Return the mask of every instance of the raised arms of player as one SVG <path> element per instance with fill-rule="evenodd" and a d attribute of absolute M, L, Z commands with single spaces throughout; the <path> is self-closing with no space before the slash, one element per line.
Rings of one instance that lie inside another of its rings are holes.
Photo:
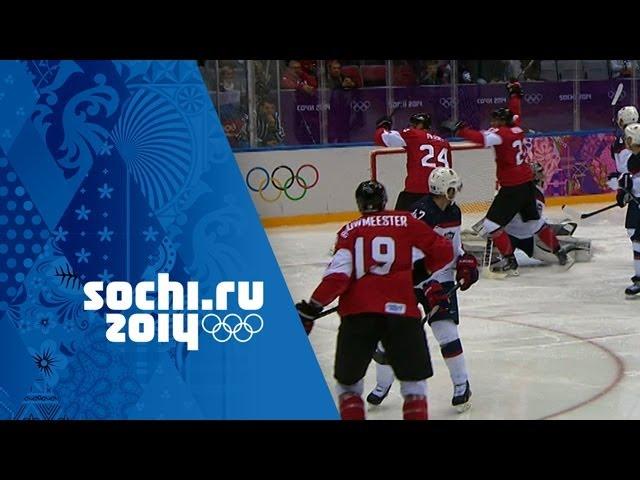
<path fill-rule="evenodd" d="M 457 131 L 457 134 L 462 137 L 475 143 L 480 144 L 487 148 L 503 144 L 503 139 L 496 128 L 491 128 L 487 130 L 479 131 L 467 127 L 463 127 Z M 519 96 L 512 94 L 508 101 L 508 107 L 514 115 L 514 126 L 519 127 L 521 122 L 521 100 Z"/>
<path fill-rule="evenodd" d="M 484 146 L 486 148 L 492 147 L 503 143 L 502 137 L 498 134 L 498 130 L 493 128 L 481 131 L 470 129 L 472 128 L 464 127 L 457 131 L 457 135 L 470 141 Z"/>
<path fill-rule="evenodd" d="M 375 143 L 380 146 L 393 147 L 406 147 L 406 143 L 399 132 L 395 130 L 387 130 L 383 128 L 378 128 L 375 133 L 374 140 Z"/>

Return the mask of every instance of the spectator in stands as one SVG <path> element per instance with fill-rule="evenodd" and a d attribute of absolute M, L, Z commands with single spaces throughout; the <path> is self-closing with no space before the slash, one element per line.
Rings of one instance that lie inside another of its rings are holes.
<path fill-rule="evenodd" d="M 636 60 L 610 60 L 610 65 L 612 76 L 612 78 L 620 78 L 618 77 L 626 78 L 633 77 L 635 71 L 638 67 Z"/>
<path fill-rule="evenodd" d="M 317 64 L 315 60 L 300 60 L 302 71 L 302 77 L 308 84 L 313 86 L 314 88 L 318 88 Z"/>
<path fill-rule="evenodd" d="M 347 90 L 349 89 L 356 88 L 356 84 L 354 80 L 350 77 L 343 74 L 341 70 L 341 63 L 337 60 L 330 60 L 327 64 L 327 87 L 330 89 L 343 89 Z"/>
<path fill-rule="evenodd" d="M 281 79 L 281 87 L 285 89 L 294 89 L 312 96 L 316 92 L 317 84 L 317 79 L 309 75 L 307 72 L 303 71 L 300 61 L 296 60 L 289 60 L 287 64 L 287 68 L 284 72 Z"/>
<path fill-rule="evenodd" d="M 458 83 L 462 83 L 466 84 L 475 83 L 475 79 L 472 74 L 471 70 L 466 64 L 461 61 L 458 66 Z"/>
<path fill-rule="evenodd" d="M 235 71 L 233 67 L 229 65 L 225 65 L 220 68 L 219 73 L 220 78 L 219 89 L 220 92 L 229 92 L 237 90 L 235 87 Z"/>
<path fill-rule="evenodd" d="M 337 60 L 332 60 L 327 63 L 327 87 L 331 89 L 330 98 L 330 107 L 328 111 L 328 129 L 327 131 L 329 143 L 345 143 L 350 141 L 351 132 L 355 127 L 364 125 L 364 112 L 362 108 L 353 109 L 352 106 L 361 103 L 361 94 L 358 90 L 355 80 L 348 76 L 343 74 L 341 70 L 341 63 Z"/>
<path fill-rule="evenodd" d="M 437 60 L 428 60 L 425 65 L 419 76 L 419 85 L 440 85 L 442 82 L 440 75 L 439 68 Z"/>
<path fill-rule="evenodd" d="M 449 62 L 448 61 L 444 61 L 444 63 L 440 64 L 438 68 L 438 76 L 441 82 L 441 84 L 450 84 L 451 82 L 451 66 Z"/>
<path fill-rule="evenodd" d="M 279 113 L 277 112 L 275 99 L 269 97 L 262 102 L 256 116 L 256 129 L 259 146 L 274 146 L 282 143 L 285 135 L 284 131 L 280 123 Z"/>
<path fill-rule="evenodd" d="M 313 76 L 307 71 L 303 70 L 301 62 L 297 60 L 289 60 L 281 79 L 281 87 L 284 89 L 291 89 L 295 90 L 295 100 L 292 106 L 294 110 L 295 137 L 299 144 L 305 145 L 316 144 L 320 143 L 320 123 L 318 106 L 319 102 L 317 91 L 317 78 Z"/>

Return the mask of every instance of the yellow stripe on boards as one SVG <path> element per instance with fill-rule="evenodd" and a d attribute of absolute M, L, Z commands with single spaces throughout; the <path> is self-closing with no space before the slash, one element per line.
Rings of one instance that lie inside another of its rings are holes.
<path fill-rule="evenodd" d="M 346 222 L 357 219 L 360 215 L 358 211 L 349 211 L 347 212 L 339 212 L 319 214 L 310 214 L 290 216 L 272 217 L 261 218 L 261 222 L 265 228 L 270 228 L 288 226 L 313 225 L 325 223 Z M 583 195 L 555 197 L 546 197 L 546 206 L 559 206 L 568 204 L 615 202 L 615 193 L 605 193 L 603 194 Z M 467 213 L 480 211 L 473 205 L 463 205 L 461 207 L 462 211 Z M 488 204 L 484 205 L 485 202 L 477 202 L 488 208 Z"/>

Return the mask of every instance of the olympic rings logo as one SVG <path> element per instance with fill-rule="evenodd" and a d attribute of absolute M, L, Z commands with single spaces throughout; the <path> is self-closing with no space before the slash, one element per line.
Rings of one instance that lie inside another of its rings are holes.
<path fill-rule="evenodd" d="M 308 164 L 304 164 L 299 167 L 295 173 L 290 167 L 283 165 L 274 168 L 270 175 L 264 167 L 254 167 L 248 171 L 245 179 L 248 188 L 252 191 L 258 193 L 263 200 L 270 203 L 276 202 L 284 194 L 289 200 L 298 201 L 305 197 L 306 192 L 316 186 L 319 181 L 319 174 L 318 170 L 314 165 Z M 301 174 L 304 169 L 310 169 L 316 178 L 305 179 Z M 277 193 L 268 198 L 264 192 L 272 185 Z M 290 194 L 291 188 L 298 188 L 302 191 L 297 195 Z"/>
<path fill-rule="evenodd" d="M 365 101 L 355 101 L 355 100 L 351 102 L 351 107 L 353 111 L 358 112 L 364 112 L 368 111 L 371 105 L 371 102 L 367 100 Z"/>
<path fill-rule="evenodd" d="M 534 93 L 536 94 L 525 94 L 524 97 L 525 102 L 529 104 L 539 104 L 543 98 L 543 95 L 539 93 Z"/>
<path fill-rule="evenodd" d="M 253 313 L 249 314 L 243 319 L 240 315 L 233 313 L 228 314 L 221 319 L 217 314 L 209 313 L 202 318 L 201 322 L 201 326 L 203 330 L 211 335 L 213 339 L 220 343 L 224 343 L 233 338 L 240 343 L 246 343 L 256 334 L 263 330 L 264 322 L 260 315 Z M 211 328 L 207 328 L 207 318 L 214 318 L 216 321 Z M 249 318 L 254 318 L 258 320 L 249 324 Z M 235 320 L 229 324 L 228 322 L 233 319 Z M 239 335 L 240 332 L 247 332 Z M 251 324 L 256 323 L 256 326 Z"/>

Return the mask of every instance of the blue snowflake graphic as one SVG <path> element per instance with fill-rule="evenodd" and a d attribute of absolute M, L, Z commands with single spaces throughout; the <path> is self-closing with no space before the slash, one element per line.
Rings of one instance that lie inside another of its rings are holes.
<path fill-rule="evenodd" d="M 148 229 L 142 232 L 145 237 L 145 242 L 152 241 L 156 242 L 156 236 L 157 236 L 159 232 L 155 230 L 154 230 L 152 226 L 149 226 Z"/>
<path fill-rule="evenodd" d="M 114 188 L 110 187 L 105 182 L 103 186 L 98 188 L 98 190 L 100 193 L 100 199 L 107 197 L 108 199 L 112 198 L 110 193 L 114 191 Z"/>
<path fill-rule="evenodd" d="M 114 231 L 109 230 L 106 225 L 105 227 L 104 225 L 103 229 L 97 232 L 100 237 L 100 242 L 106 241 L 111 242 L 111 236 L 113 235 Z"/>
<path fill-rule="evenodd" d="M 105 268 L 103 272 L 104 273 L 98 274 L 98 278 L 100 278 L 103 282 L 108 283 L 114 275 L 109 273 L 107 269 Z"/>
<path fill-rule="evenodd" d="M 77 221 L 78 220 L 83 220 L 83 219 L 88 221 L 88 216 L 91 211 L 91 210 L 86 208 L 84 204 L 82 205 L 81 205 L 80 209 L 76 209 L 75 211 L 78 215 Z"/>
<path fill-rule="evenodd" d="M 56 242 L 60 241 L 65 242 L 66 240 L 66 236 L 69 232 L 63 229 L 62 226 L 59 226 L 58 229 L 53 231 L 54 235 L 55 235 L 54 239 Z"/>
<path fill-rule="evenodd" d="M 84 246 L 79 252 L 75 252 L 75 254 L 78 258 L 78 263 L 89 263 L 88 261 L 88 257 L 91 256 L 91 252 L 85 250 Z"/>

